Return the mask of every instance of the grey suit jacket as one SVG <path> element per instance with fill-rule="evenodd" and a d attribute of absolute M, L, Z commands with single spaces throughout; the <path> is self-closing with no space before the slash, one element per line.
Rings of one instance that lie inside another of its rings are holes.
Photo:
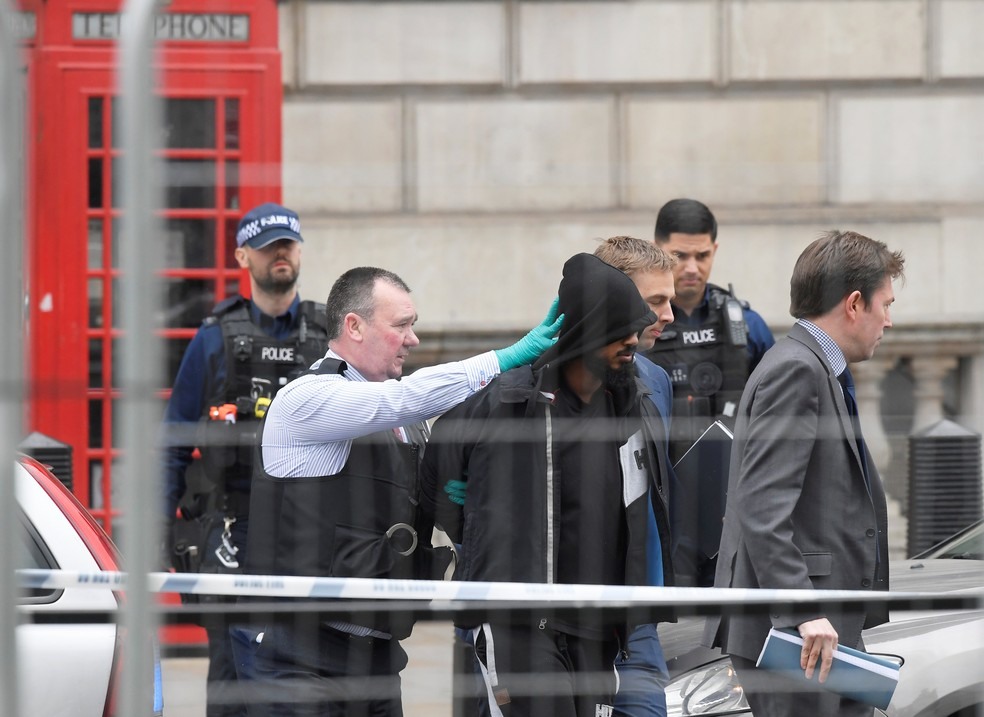
<path fill-rule="evenodd" d="M 888 590 L 887 508 L 880 477 L 869 460 L 871 490 L 865 484 L 860 458 L 842 390 L 820 346 L 804 328 L 795 324 L 788 336 L 769 350 L 746 384 L 739 407 L 731 458 L 727 504 L 715 582 L 716 587 L 815 589 Z M 792 627 L 812 618 L 828 617 L 837 631 L 842 645 L 857 646 L 862 628 L 886 622 L 889 615 L 884 607 L 794 614 L 790 611 L 709 620 L 704 637 L 705 645 L 720 645 L 725 652 L 756 660 L 770 627 Z"/>

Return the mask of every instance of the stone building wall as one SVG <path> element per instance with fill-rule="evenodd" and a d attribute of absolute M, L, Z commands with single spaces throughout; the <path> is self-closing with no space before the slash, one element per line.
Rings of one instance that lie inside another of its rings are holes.
<path fill-rule="evenodd" d="M 880 351 L 887 367 L 870 378 L 890 430 L 947 414 L 977 431 L 984 429 L 984 303 L 980 289 L 984 253 L 984 3 L 979 0 L 656 0 L 585 2 L 542 0 L 352 2 L 289 0 L 279 5 L 285 100 L 283 111 L 284 202 L 301 212 L 306 235 L 303 292 L 323 297 L 339 272 L 359 264 L 378 264 L 399 272 L 415 289 L 426 360 L 491 346 L 496 335 L 520 332 L 540 319 L 556 288 L 563 262 L 572 252 L 593 250 L 593 239 L 622 233 L 651 238 L 656 210 L 670 197 L 691 196 L 706 201 L 720 219 L 719 252 L 712 279 L 735 286 L 779 333 L 789 326 L 788 280 L 796 255 L 824 228 L 853 228 L 907 252 L 908 276 L 894 310 L 896 325 Z M 904 378 L 923 408 L 878 393 L 886 375 Z"/>

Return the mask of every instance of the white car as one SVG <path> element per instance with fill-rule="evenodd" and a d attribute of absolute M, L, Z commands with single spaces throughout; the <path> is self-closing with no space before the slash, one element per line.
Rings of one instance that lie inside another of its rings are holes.
<path fill-rule="evenodd" d="M 120 594 L 108 588 L 25 589 L 19 599 L 21 622 L 17 628 L 17 654 L 22 713 L 26 715 L 64 715 L 74 717 L 109 717 L 117 713 L 117 689 L 126 664 L 121 633 L 111 611 L 83 622 L 75 618 L 66 619 L 65 613 L 92 610 L 113 611 L 119 606 Z M 111 540 L 77 500 L 46 467 L 31 458 L 21 456 L 16 463 L 16 493 L 21 525 L 17 568 L 58 569 L 87 572 L 120 570 L 119 555 Z M 155 654 L 155 674 L 147 676 L 154 681 L 154 705 L 148 705 L 146 716 L 163 714 L 159 658 Z"/>
<path fill-rule="evenodd" d="M 890 622 L 863 632 L 867 652 L 902 659 L 899 684 L 885 713 L 889 717 L 984 717 L 984 609 L 960 611 L 892 611 Z M 699 646 L 704 620 L 687 618 L 676 624 L 660 624 L 659 633 L 672 678 L 666 689 L 669 717 L 688 715 L 752 715 L 728 656 Z M 918 557 L 890 564 L 890 589 L 905 592 L 956 592 L 984 587 L 984 522 L 979 522 Z"/>

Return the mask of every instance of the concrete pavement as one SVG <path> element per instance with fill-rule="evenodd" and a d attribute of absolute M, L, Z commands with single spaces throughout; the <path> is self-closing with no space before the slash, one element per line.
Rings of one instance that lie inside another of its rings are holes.
<path fill-rule="evenodd" d="M 409 658 L 408 666 L 403 672 L 403 697 L 405 717 L 451 717 L 453 628 L 449 622 L 435 623 L 417 623 L 411 637 L 403 643 Z M 162 669 L 164 692 L 164 717 L 205 717 L 205 678 L 207 670 L 207 659 L 203 657 L 176 657 L 162 659 Z"/>

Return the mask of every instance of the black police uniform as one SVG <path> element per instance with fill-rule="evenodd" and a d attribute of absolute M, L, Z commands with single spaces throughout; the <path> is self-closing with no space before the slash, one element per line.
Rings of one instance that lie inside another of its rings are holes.
<path fill-rule="evenodd" d="M 692 322 L 676 321 L 668 326 L 647 356 L 669 374 L 673 387 L 673 400 L 670 446 L 671 460 L 675 466 L 708 427 L 716 420 L 733 429 L 739 401 L 750 371 L 747 324 L 743 315 L 748 303 L 739 301 L 732 292 L 708 283 L 706 316 L 691 316 Z M 727 484 L 727 446 L 706 445 L 699 456 L 687 458 L 695 475 L 681 475 L 679 488 L 673 499 L 674 531 L 674 558 L 680 585 L 712 585 Z"/>
<path fill-rule="evenodd" d="M 346 463 L 335 475 L 282 478 L 273 477 L 264 470 L 260 447 L 256 450 L 251 497 L 254 509 L 248 537 L 247 572 L 257 574 L 374 578 L 439 579 L 451 561 L 451 550 L 429 546 L 433 517 L 418 514 L 419 468 L 428 433 L 426 423 L 405 426 L 406 442 L 389 429 L 353 439 Z M 336 621 L 311 614 L 289 614 L 248 630 L 250 636 L 262 634 L 248 659 L 263 667 L 262 673 L 315 675 L 329 686 L 334 677 L 345 677 L 358 686 L 361 678 L 377 678 L 376 691 L 327 687 L 302 713 L 332 714 L 350 699 L 363 706 L 372 702 L 372 714 L 394 714 L 400 711 L 400 699 L 383 696 L 387 679 L 397 684 L 407 658 L 398 641 L 409 635 L 414 620 L 409 614 L 380 614 Z M 251 715 L 293 714 L 296 692 L 281 693 L 275 681 L 264 686 L 264 696 L 251 703 Z M 343 361 L 325 358 L 314 373 L 342 373 L 347 366 Z M 346 707 L 361 715 L 355 705 Z"/>
<path fill-rule="evenodd" d="M 673 403 L 671 437 L 671 458 L 674 464 L 713 421 L 718 420 L 733 428 L 738 403 L 749 374 L 748 332 L 743 313 L 748 304 L 737 300 L 730 291 L 709 283 L 707 316 L 700 323 L 684 325 L 678 321 L 669 325 L 646 356 L 667 371 L 673 385 Z"/>
<path fill-rule="evenodd" d="M 247 520 L 248 496 L 252 475 L 253 448 L 256 443 L 259 420 L 278 389 L 306 371 L 310 365 L 324 354 L 328 341 L 323 304 L 307 301 L 299 303 L 297 320 L 287 336 L 281 339 L 273 338 L 251 320 L 249 303 L 242 296 L 235 296 L 219 304 L 205 323 L 217 322 L 222 329 L 227 380 L 207 402 L 202 417 L 202 433 L 198 443 L 206 475 L 213 490 L 210 508 L 243 520 Z M 235 407 L 236 422 L 224 420 L 222 407 Z"/>
<path fill-rule="evenodd" d="M 277 390 L 304 371 L 326 351 L 328 341 L 324 305 L 308 301 L 300 302 L 296 319 L 288 334 L 280 339 L 272 337 L 252 320 L 249 300 L 236 295 L 217 305 L 204 325 L 217 324 L 221 327 L 225 362 L 225 381 L 206 402 L 199 428 L 198 444 L 205 481 L 204 491 L 194 496 L 192 511 L 200 514 L 197 520 L 200 538 L 198 571 L 208 573 L 239 573 L 244 565 L 253 456 L 262 416 Z M 210 693 L 226 692 L 209 699 L 208 715 L 245 715 L 245 709 L 224 687 L 237 679 L 228 629 L 231 622 L 222 615 L 203 621 L 208 634 L 210 663 L 208 678 Z M 222 599 L 204 596 L 201 602 L 218 602 Z M 225 419 L 234 411 L 235 421 Z M 229 698 L 234 704 L 220 704 Z"/>

